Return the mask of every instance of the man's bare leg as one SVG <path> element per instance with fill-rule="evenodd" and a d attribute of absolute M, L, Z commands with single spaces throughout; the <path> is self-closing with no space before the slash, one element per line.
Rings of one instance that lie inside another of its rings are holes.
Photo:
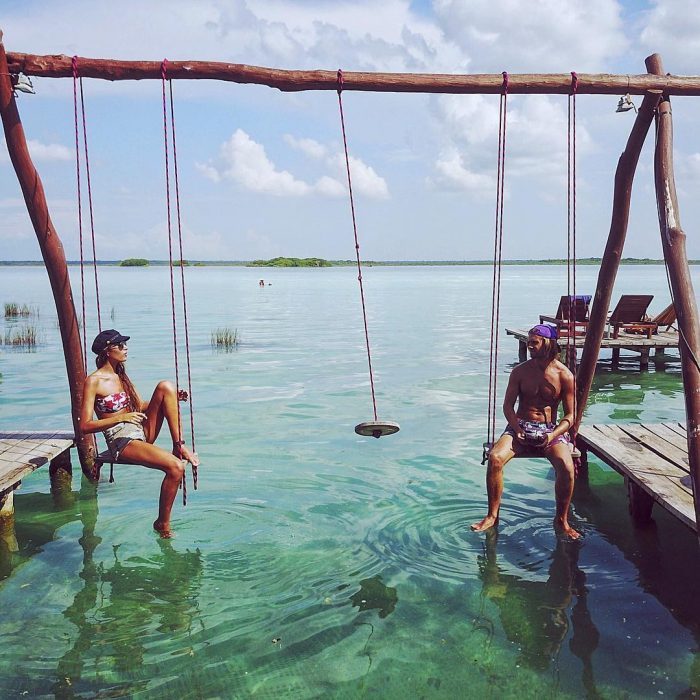
<path fill-rule="evenodd" d="M 571 539 L 578 539 L 581 535 L 569 525 L 568 518 L 569 510 L 573 494 L 575 478 L 575 469 L 569 445 L 565 443 L 560 443 L 546 449 L 546 456 L 553 465 L 556 477 L 555 482 L 555 490 L 556 512 L 554 523 L 555 530 L 559 531 Z"/>
<path fill-rule="evenodd" d="M 483 531 L 497 525 L 503 488 L 503 469 L 505 465 L 515 455 L 512 436 L 504 433 L 493 446 L 489 455 L 486 477 L 488 504 L 488 513 L 482 520 L 469 526 L 475 531 Z"/>

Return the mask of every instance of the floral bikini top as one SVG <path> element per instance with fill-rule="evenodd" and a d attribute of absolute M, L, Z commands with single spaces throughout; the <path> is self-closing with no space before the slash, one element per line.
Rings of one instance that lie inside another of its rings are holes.
<path fill-rule="evenodd" d="M 101 413 L 116 413 L 128 407 L 129 403 L 129 398 L 126 392 L 122 391 L 107 395 L 103 397 L 96 397 L 95 402 L 95 408 Z"/>

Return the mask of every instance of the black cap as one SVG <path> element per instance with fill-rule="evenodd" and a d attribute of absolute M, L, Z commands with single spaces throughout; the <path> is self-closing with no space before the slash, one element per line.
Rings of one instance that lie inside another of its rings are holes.
<path fill-rule="evenodd" d="M 130 337 L 120 334 L 116 329 L 108 329 L 99 333 L 94 340 L 91 347 L 93 353 L 98 354 L 105 350 L 108 346 L 128 341 Z"/>

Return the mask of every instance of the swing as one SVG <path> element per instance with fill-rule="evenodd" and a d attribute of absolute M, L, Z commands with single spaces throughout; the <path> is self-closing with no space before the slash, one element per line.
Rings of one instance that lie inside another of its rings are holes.
<path fill-rule="evenodd" d="M 77 56 L 72 58 L 73 78 L 77 189 L 80 262 L 84 368 L 87 375 L 87 333 L 84 272 L 84 260 L 80 174 L 80 154 L 77 86 L 80 85 L 80 104 L 91 232 L 96 305 L 98 329 L 102 331 L 99 289 L 96 254 L 95 234 L 88 151 L 86 115 L 82 79 L 79 75 Z M 192 393 L 188 322 L 184 271 L 179 189 L 172 82 L 168 80 L 175 190 L 180 262 L 182 298 L 190 408 L 190 424 L 192 439 L 192 451 L 196 453 L 194 423 L 194 408 L 192 402 Z M 168 120 L 165 84 L 166 80 L 167 61 L 163 60 L 161 67 L 163 102 L 165 167 L 166 197 L 173 338 L 175 366 L 176 391 L 178 396 L 180 391 L 177 340 L 171 215 L 169 162 L 168 157 Z M 114 464 L 133 464 L 133 462 L 114 458 L 109 450 L 97 453 L 94 461 L 97 468 L 110 463 L 110 482 L 114 482 Z M 198 482 L 197 466 L 192 465 L 193 481 L 194 489 L 197 490 Z M 183 504 L 186 504 L 186 483 L 184 473 L 181 486 L 183 490 Z M 181 412 L 178 400 L 178 429 L 182 436 Z M 182 440 L 179 445 L 186 444 Z"/>
<path fill-rule="evenodd" d="M 378 418 L 371 357 L 361 264 L 360 253 L 350 169 L 348 150 L 342 100 L 343 78 L 342 70 L 337 71 L 337 90 L 346 169 L 355 246 L 358 274 L 358 279 L 361 299 L 369 374 L 374 416 L 374 420 L 362 422 L 355 426 L 355 431 L 358 435 L 378 438 L 398 432 L 400 428 L 398 423 L 391 421 L 380 421 Z"/>
<path fill-rule="evenodd" d="M 499 117 L 496 196 L 491 318 L 489 378 L 487 426 L 487 440 L 483 443 L 482 464 L 487 462 L 492 448 L 497 439 L 495 434 L 496 412 L 498 349 L 498 330 L 500 311 L 501 274 L 502 262 L 504 182 L 506 145 L 508 73 L 504 71 L 499 107 Z M 570 304 L 576 288 L 576 197 L 575 193 L 576 167 L 576 95 L 578 80 L 576 73 L 572 72 L 572 82 L 568 105 L 567 202 L 567 283 Z M 534 445 L 521 449 L 513 458 L 540 458 L 544 457 L 540 448 Z M 569 445 L 573 459 L 582 455 L 575 445 L 576 431 L 570 429 L 572 439 Z M 574 415 L 576 415 L 576 378 L 575 355 L 573 373 L 574 379 Z M 572 357 L 571 347 L 573 340 L 570 333 L 567 337 L 567 357 Z"/>

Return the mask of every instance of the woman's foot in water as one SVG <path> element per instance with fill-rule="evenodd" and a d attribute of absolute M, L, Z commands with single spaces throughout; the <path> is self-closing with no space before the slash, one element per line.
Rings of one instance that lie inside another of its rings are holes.
<path fill-rule="evenodd" d="M 487 515 L 485 518 L 478 522 L 471 525 L 471 530 L 476 531 L 484 531 L 489 529 L 495 526 L 498 522 L 498 516 Z"/>
<path fill-rule="evenodd" d="M 161 538 L 165 539 L 169 539 L 174 536 L 169 523 L 167 525 L 162 523 L 158 520 L 153 522 L 153 529 L 158 532 Z"/>
<path fill-rule="evenodd" d="M 570 540 L 576 540 L 581 537 L 580 533 L 570 526 L 567 519 L 563 518 L 555 517 L 554 522 L 554 531 Z"/>

